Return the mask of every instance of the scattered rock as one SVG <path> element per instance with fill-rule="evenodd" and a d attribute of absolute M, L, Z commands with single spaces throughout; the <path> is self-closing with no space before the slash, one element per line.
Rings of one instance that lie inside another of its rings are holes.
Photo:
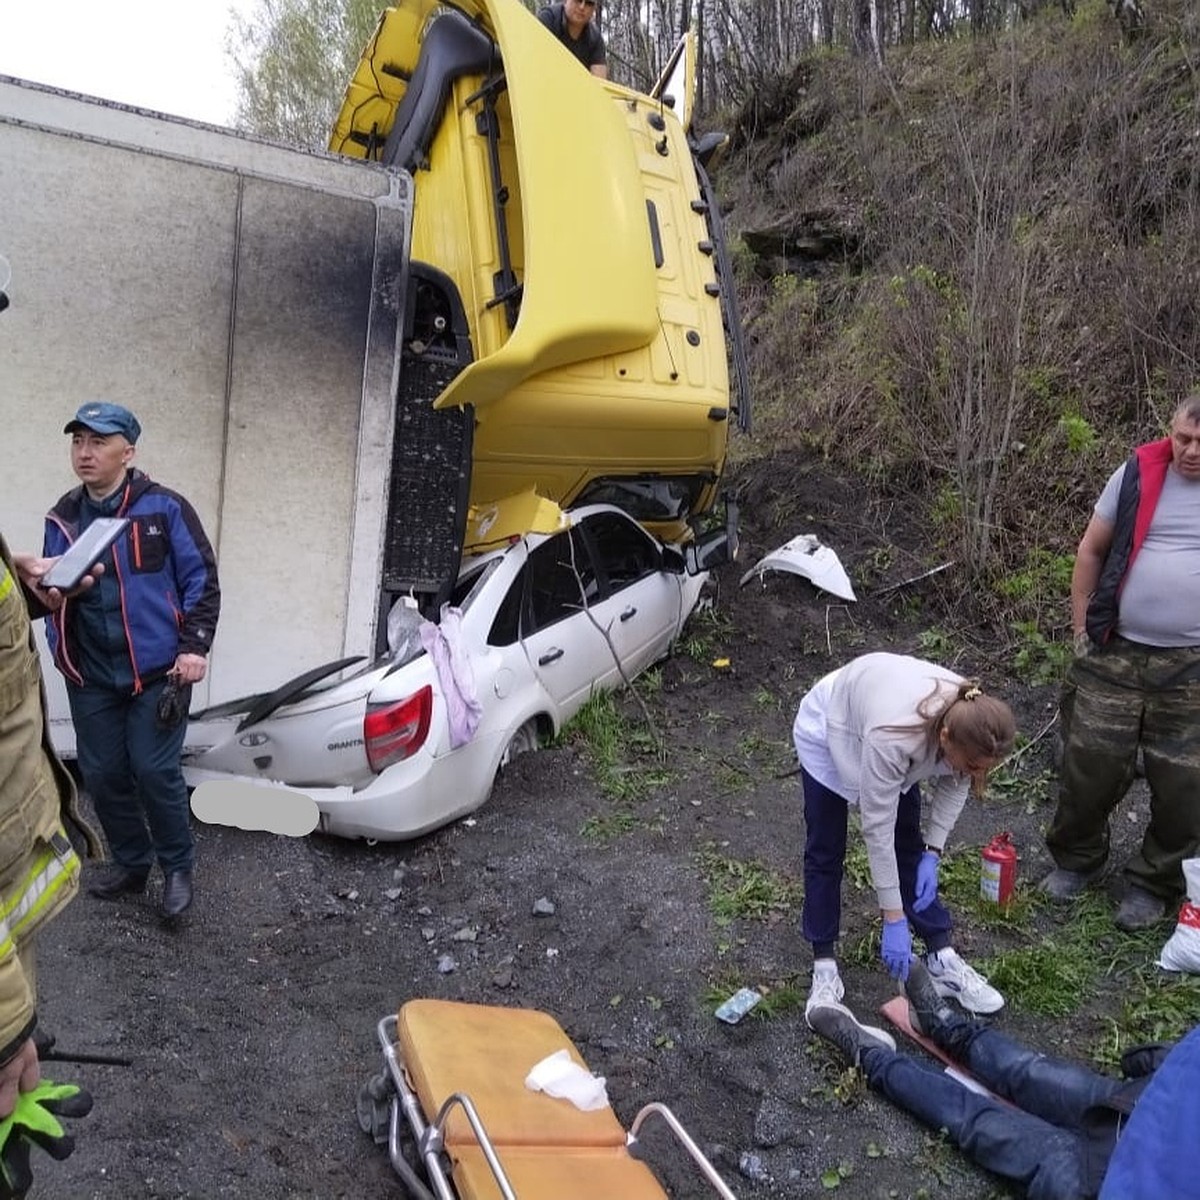
<path fill-rule="evenodd" d="M 533 903 L 532 912 L 534 916 L 547 916 L 554 915 L 556 911 L 556 906 L 552 901 L 545 897 L 541 897 Z"/>
<path fill-rule="evenodd" d="M 476 942 L 478 935 L 478 930 L 474 927 L 470 926 L 466 926 L 458 929 L 451 935 L 451 940 L 458 942 Z"/>
<path fill-rule="evenodd" d="M 437 964 L 438 971 L 442 974 L 450 974 L 457 970 L 458 964 L 457 960 L 451 955 L 445 954 L 440 957 Z"/>
<path fill-rule="evenodd" d="M 746 1178 L 756 1182 L 766 1182 L 770 1179 L 762 1159 L 759 1155 L 747 1151 L 741 1154 L 738 1165 L 739 1172 Z"/>

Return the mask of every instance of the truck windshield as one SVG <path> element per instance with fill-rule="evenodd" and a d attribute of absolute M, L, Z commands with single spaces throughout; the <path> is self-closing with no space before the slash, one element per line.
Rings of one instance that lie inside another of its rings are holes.
<path fill-rule="evenodd" d="M 704 476 L 601 478 L 588 485 L 573 504 L 580 506 L 595 503 L 607 503 L 621 508 L 638 522 L 664 522 L 682 520 L 694 509 L 704 488 L 711 480 Z"/>

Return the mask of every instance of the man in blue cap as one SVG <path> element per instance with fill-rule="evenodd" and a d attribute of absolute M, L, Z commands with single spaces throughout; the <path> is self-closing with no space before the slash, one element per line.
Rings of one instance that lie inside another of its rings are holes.
<path fill-rule="evenodd" d="M 131 465 L 142 426 L 129 409 L 105 401 L 85 403 L 63 430 L 71 436 L 71 464 L 82 485 L 62 496 L 47 516 L 44 554 L 58 556 L 98 517 L 126 517 L 130 523 L 101 561 L 106 569 L 92 589 L 68 600 L 48 619 L 48 643 L 65 679 L 76 733 L 79 767 L 116 862 L 109 874 L 88 889 L 104 900 L 143 892 L 155 860 L 164 872 L 162 915 L 173 920 L 192 902 L 194 854 L 187 795 L 180 764 L 191 685 L 203 679 L 219 612 L 220 594 L 214 553 L 194 510 L 184 497 L 160 485 Z"/>

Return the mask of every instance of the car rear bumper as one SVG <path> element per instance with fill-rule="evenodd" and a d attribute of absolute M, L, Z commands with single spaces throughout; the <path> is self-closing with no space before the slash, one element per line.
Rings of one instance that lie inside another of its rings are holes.
<path fill-rule="evenodd" d="M 404 840 L 420 836 L 478 808 L 488 796 L 499 758 L 499 739 L 485 737 L 439 759 L 423 753 L 387 769 L 359 790 L 346 786 L 304 787 L 184 764 L 184 779 L 191 788 L 214 781 L 283 789 L 310 797 L 319 810 L 319 831 L 339 837 L 389 841 Z"/>

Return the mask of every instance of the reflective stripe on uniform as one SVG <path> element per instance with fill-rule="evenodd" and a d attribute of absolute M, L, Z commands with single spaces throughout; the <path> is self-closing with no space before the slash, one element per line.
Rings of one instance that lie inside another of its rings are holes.
<path fill-rule="evenodd" d="M 14 578 L 12 574 L 2 562 L 0 562 L 0 601 L 3 601 L 12 590 L 14 585 Z"/>
<path fill-rule="evenodd" d="M 52 835 L 49 846 L 37 855 L 23 881 L 17 884 L 11 897 L 5 900 L 0 911 L 0 958 L 5 957 L 15 949 L 15 941 L 41 914 L 54 900 L 64 885 L 68 884 L 81 868 L 80 860 L 64 833 L 60 829 Z"/>

